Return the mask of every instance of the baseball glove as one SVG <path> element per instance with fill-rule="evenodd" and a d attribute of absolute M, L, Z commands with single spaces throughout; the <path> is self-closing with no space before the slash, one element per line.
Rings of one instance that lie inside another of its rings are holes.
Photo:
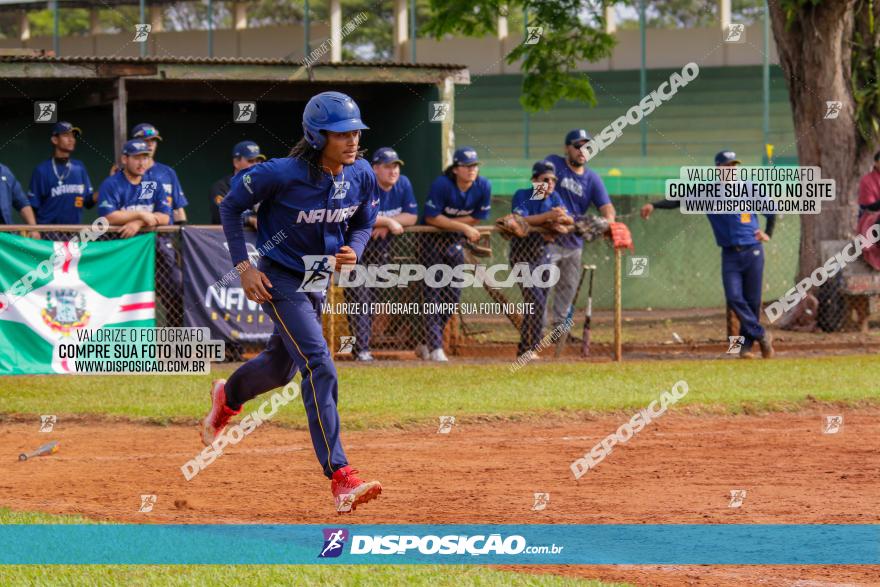
<path fill-rule="evenodd" d="M 574 224 L 566 224 L 555 222 L 548 225 L 547 224 L 547 228 L 551 231 L 555 233 L 562 234 L 568 234 L 574 230 Z"/>
<path fill-rule="evenodd" d="M 529 231 L 529 226 L 525 219 L 520 214 L 512 213 L 501 217 L 496 220 L 495 225 L 499 229 L 501 236 L 507 240 L 513 237 L 521 238 L 526 237 Z"/>
<path fill-rule="evenodd" d="M 618 222 L 610 223 L 610 235 L 613 247 L 616 249 L 628 248 L 629 249 L 634 250 L 631 234 L 628 228 L 625 224 Z"/>
<path fill-rule="evenodd" d="M 463 247 L 469 251 L 476 257 L 488 257 L 492 256 L 492 249 L 489 247 L 481 245 L 477 243 L 473 243 L 469 241 L 463 241 L 462 243 Z"/>
<path fill-rule="evenodd" d="M 609 228 L 609 223 L 603 218 L 590 215 L 586 215 L 577 219 L 574 224 L 574 233 L 589 243 L 606 233 Z"/>

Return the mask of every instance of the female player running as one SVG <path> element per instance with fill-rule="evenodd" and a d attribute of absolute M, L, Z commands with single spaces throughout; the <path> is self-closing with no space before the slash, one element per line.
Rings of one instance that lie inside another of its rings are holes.
<path fill-rule="evenodd" d="M 378 210 L 375 175 L 359 151 L 360 131 L 368 128 L 361 120 L 359 108 L 349 96 L 336 92 L 325 92 L 310 98 L 303 115 L 303 137 L 288 157 L 274 159 L 236 175 L 229 192 L 220 205 L 221 218 L 233 263 L 241 276 L 242 285 L 248 299 L 259 302 L 276 325 L 264 351 L 237 369 L 227 381 L 215 381 L 211 390 L 212 408 L 203 421 L 203 442 L 210 445 L 247 400 L 288 383 L 299 370 L 302 374 L 301 388 L 313 446 L 341 513 L 375 498 L 382 492 L 379 481 L 364 482 L 349 465 L 340 441 L 337 374 L 321 329 L 320 306 L 332 270 L 358 261 L 371 234 Z M 257 268 L 248 261 L 240 214 L 258 204 L 258 249 L 266 251 Z M 315 281 L 324 282 L 319 288 L 312 287 Z"/>

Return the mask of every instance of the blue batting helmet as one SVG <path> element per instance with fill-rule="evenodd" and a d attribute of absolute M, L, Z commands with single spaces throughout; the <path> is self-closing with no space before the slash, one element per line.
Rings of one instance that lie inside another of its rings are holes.
<path fill-rule="evenodd" d="M 305 137 L 312 147 L 319 150 L 323 148 L 326 143 L 326 137 L 319 131 L 345 132 L 370 128 L 362 122 L 359 108 L 353 99 L 341 92 L 323 92 L 311 98 L 305 107 L 302 124 Z"/>

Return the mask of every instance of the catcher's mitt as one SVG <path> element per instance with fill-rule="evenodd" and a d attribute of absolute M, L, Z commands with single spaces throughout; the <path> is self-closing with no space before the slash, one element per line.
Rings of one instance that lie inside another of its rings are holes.
<path fill-rule="evenodd" d="M 609 222 L 603 218 L 590 215 L 586 215 L 577 219 L 574 224 L 574 233 L 588 242 L 591 242 L 604 234 L 609 230 Z"/>
<path fill-rule="evenodd" d="M 513 237 L 522 238 L 528 235 L 529 230 L 529 226 L 525 219 L 520 214 L 512 213 L 501 217 L 496 220 L 495 225 L 499 230 L 502 237 L 508 240 Z"/>
<path fill-rule="evenodd" d="M 628 228 L 625 224 L 618 222 L 610 223 L 610 235 L 613 247 L 616 249 L 628 248 L 629 249 L 634 250 L 631 234 Z"/>

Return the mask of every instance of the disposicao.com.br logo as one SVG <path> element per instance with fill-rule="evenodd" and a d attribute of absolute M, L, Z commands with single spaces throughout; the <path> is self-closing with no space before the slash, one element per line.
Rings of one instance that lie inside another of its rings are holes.
<path fill-rule="evenodd" d="M 526 539 L 520 535 L 511 535 L 504 537 L 500 534 L 493 533 L 486 535 L 423 535 L 365 535 L 351 534 L 349 555 L 403 555 L 410 554 L 433 555 L 473 555 L 560 554 L 565 546 L 549 545 L 528 545 Z M 324 544 L 321 557 L 336 556 L 341 552 L 347 537 L 339 534 L 339 529 L 324 529 Z"/>

